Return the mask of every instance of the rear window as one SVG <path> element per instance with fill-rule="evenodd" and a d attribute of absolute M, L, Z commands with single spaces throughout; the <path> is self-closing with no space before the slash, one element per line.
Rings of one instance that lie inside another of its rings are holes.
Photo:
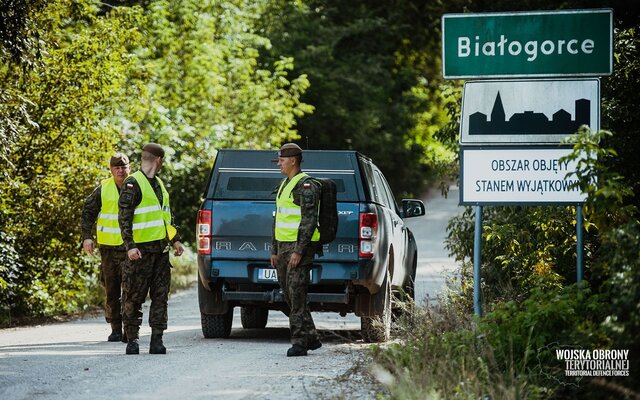
<path fill-rule="evenodd" d="M 279 183 L 281 179 L 279 178 L 270 178 L 248 177 L 229 177 L 226 187 L 226 191 L 233 192 L 271 192 Z"/>
<path fill-rule="evenodd" d="M 220 169 L 218 178 L 212 194 L 214 199 L 219 200 L 275 200 L 276 193 L 279 186 L 283 179 L 283 175 L 278 170 L 242 171 Z M 309 171 L 308 174 L 314 177 L 331 179 L 336 183 L 337 193 L 337 200 L 345 202 L 352 201 L 359 201 L 358 199 L 355 176 L 353 172 L 347 173 L 330 173 L 327 171 L 317 172 Z"/>

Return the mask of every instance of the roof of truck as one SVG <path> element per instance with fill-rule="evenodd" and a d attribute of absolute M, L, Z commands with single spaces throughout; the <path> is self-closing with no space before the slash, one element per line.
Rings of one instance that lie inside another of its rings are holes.
<path fill-rule="evenodd" d="M 263 169 L 279 169 L 273 159 L 277 160 L 277 150 L 250 150 L 228 149 L 222 149 L 218 151 L 215 164 L 216 168 L 240 168 Z M 303 160 L 301 165 L 303 170 L 307 169 L 322 170 L 356 170 L 358 157 L 367 160 L 369 159 L 358 152 L 351 150 L 303 150 Z"/>

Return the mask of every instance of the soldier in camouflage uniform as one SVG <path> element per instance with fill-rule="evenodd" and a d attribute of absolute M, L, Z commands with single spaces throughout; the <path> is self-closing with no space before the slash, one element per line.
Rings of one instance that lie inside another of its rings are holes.
<path fill-rule="evenodd" d="M 162 182 L 156 175 L 161 168 L 164 156 L 164 150 L 159 144 L 149 143 L 142 148 L 141 170 L 133 174 L 125 181 L 119 200 L 119 222 L 128 257 L 123 270 L 123 319 L 128 340 L 126 354 L 139 354 L 139 331 L 142 320 L 142 306 L 148 293 L 151 300 L 149 315 L 149 324 L 152 330 L 149 352 L 153 354 L 167 354 L 162 338 L 168 319 L 167 310 L 171 276 L 168 250 L 171 244 L 175 250 L 175 255 L 179 256 L 185 251 L 173 223 L 173 216 L 170 209 L 169 196 Z"/>
<path fill-rule="evenodd" d="M 117 222 L 118 208 L 118 199 L 122 186 L 130 171 L 129 159 L 125 154 L 115 153 L 110 160 L 110 169 L 112 177 L 103 180 L 85 200 L 82 215 L 82 246 L 84 251 L 90 255 L 94 254 L 95 244 L 93 240 L 93 226 L 96 225 L 97 240 L 99 247 L 101 259 L 100 272 L 100 281 L 105 290 L 106 297 L 105 308 L 105 319 L 111 325 L 112 331 L 108 338 L 110 342 L 126 341 L 122 328 L 121 303 L 121 287 L 122 267 L 126 259 L 126 251 Z"/>
<path fill-rule="evenodd" d="M 278 188 L 276 202 L 276 215 L 273 232 L 271 263 L 277 270 L 278 279 L 286 301 L 290 308 L 289 318 L 292 347 L 288 349 L 287 356 L 306 356 L 308 350 L 315 350 L 321 347 L 307 300 L 307 295 L 311 268 L 315 254 L 318 249 L 319 233 L 317 229 L 318 206 L 320 195 L 320 185 L 301 171 L 302 149 L 294 143 L 287 143 L 280 148 L 277 161 L 280 170 L 287 177 Z"/>

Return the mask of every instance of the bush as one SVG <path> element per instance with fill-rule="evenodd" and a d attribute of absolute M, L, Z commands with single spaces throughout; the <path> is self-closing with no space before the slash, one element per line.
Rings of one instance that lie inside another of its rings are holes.
<path fill-rule="evenodd" d="M 481 284 L 483 309 L 489 310 L 492 304 L 502 301 L 513 300 L 521 301 L 527 298 L 531 287 L 535 285 L 551 288 L 558 288 L 567 283 L 575 282 L 575 210 L 571 207 L 487 207 L 483 209 L 483 238 L 481 260 Z M 447 247 L 455 258 L 462 264 L 461 277 L 463 284 L 460 296 L 468 299 L 472 298 L 473 284 L 472 268 L 474 224 L 475 214 L 469 206 L 465 212 L 449 221 Z M 592 245 L 587 241 L 587 249 Z"/>

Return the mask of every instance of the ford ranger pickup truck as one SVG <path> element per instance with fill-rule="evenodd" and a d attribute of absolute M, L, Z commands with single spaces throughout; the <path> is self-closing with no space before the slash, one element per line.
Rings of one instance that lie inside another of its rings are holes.
<path fill-rule="evenodd" d="M 337 188 L 338 229 L 335 240 L 323 246 L 322 256 L 316 257 L 311 269 L 308 299 L 311 311 L 334 312 L 342 314 L 354 313 L 361 318 L 362 338 L 368 342 L 381 342 L 389 338 L 394 300 L 401 296 L 413 297 L 417 258 L 417 247 L 412 233 L 402 219 L 424 215 L 425 207 L 421 201 L 406 199 L 398 206 L 384 176 L 369 158 L 355 151 L 305 150 L 301 169 L 312 177 L 333 179 Z M 279 310 L 287 314 L 288 309 L 277 281 L 276 270 L 270 266 L 270 261 L 276 190 L 284 178 L 273 161 L 276 152 L 259 150 L 220 150 L 217 154 L 197 217 L 198 278 L 198 293 L 203 336 L 207 338 L 230 337 L 234 307 L 240 307 L 241 322 L 244 329 L 263 329 L 267 323 L 269 310 Z"/>

